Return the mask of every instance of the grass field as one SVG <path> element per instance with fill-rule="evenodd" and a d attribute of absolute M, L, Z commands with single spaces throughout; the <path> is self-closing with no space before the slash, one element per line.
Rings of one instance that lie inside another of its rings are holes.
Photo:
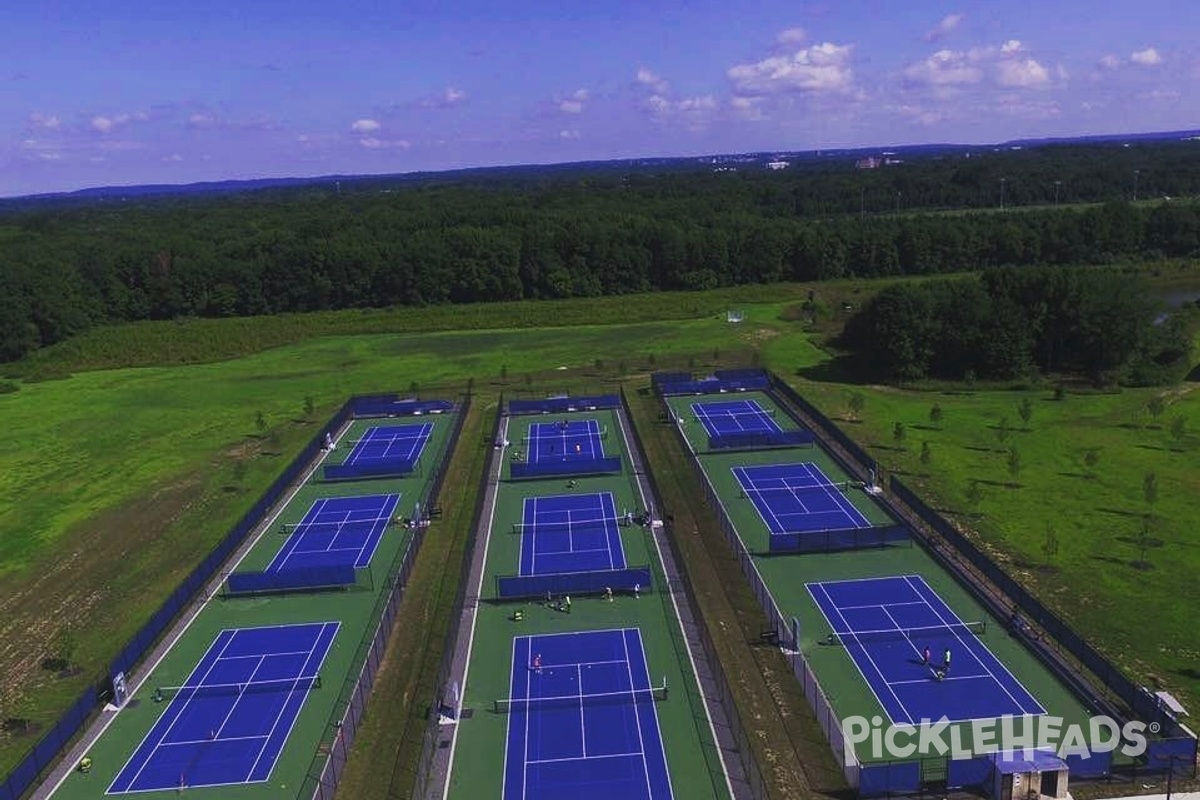
<path fill-rule="evenodd" d="M 827 364 L 828 357 L 790 311 L 811 287 L 791 285 L 600 300 L 306 316 L 261 320 L 202 320 L 101 328 L 5 370 L 10 375 L 61 379 L 19 382 L 19 391 L 0 395 L 6 434 L 0 448 L 0 666 L 8 678 L 0 689 L 0 713 L 31 722 L 26 735 L 0 732 L 0 774 L 8 771 L 45 725 L 94 678 L 123 642 L 226 531 L 344 396 L 353 392 L 431 388 L 436 382 L 505 384 L 510 390 L 556 388 L 555 366 L 573 367 L 560 382 L 599 383 L 625 373 L 753 358 L 787 376 L 830 415 L 843 415 L 852 392 L 866 398 L 862 421 L 844 424 L 942 507 L 963 513 L 968 480 L 981 481 L 980 517 L 959 517 L 979 529 L 984 541 L 1093 640 L 1143 679 L 1178 687 L 1193 704 L 1200 698 L 1200 676 L 1181 607 L 1198 607 L 1193 575 L 1200 562 L 1187 530 L 1196 517 L 1185 497 L 1196 489 L 1196 402 L 1191 383 L 1167 395 L 1173 403 L 1157 424 L 1141 412 L 1154 390 L 1127 391 L 1117 395 L 1071 394 L 1061 403 L 1038 391 L 1030 432 L 1019 431 L 1019 393 L 1000 388 L 948 394 L 805 380 L 794 372 Z M 1126 539 L 1140 533 L 1143 472 L 1153 469 L 1158 476 L 1157 527 L 1146 570 L 1128 565 L 1141 554 Z M 816 285 L 820 330 L 837 327 L 842 301 L 857 305 L 881 284 L 862 282 Z M 66 654 L 76 668 L 59 674 L 38 668 L 42 657 Z M 1189 415 L 1191 433 L 1177 446 L 1168 432 L 1174 415 Z M 1021 476 L 1015 481 L 1007 470 L 1007 443 L 1021 450 Z M 727 307 L 745 307 L 748 323 L 732 327 L 722 320 Z M 1083 448 L 1100 452 L 1093 478 L 1083 477 Z M 1052 559 L 1042 555 L 1049 518 L 1060 549 Z M 992 429 L 1007 415 L 1012 441 L 999 445 Z M 930 426 L 927 410 L 937 401 L 946 412 L 941 426 Z M 894 422 L 905 422 L 907 439 L 899 445 L 891 439 Z M 930 440 L 931 464 L 917 460 L 923 440 Z M 427 332 L 456 327 L 473 329 L 463 333 Z M 310 421 L 304 411 L 306 397 L 314 403 Z"/>

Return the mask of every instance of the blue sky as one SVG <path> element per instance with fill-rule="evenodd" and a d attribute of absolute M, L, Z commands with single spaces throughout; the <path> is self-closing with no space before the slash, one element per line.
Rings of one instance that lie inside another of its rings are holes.
<path fill-rule="evenodd" d="M 314 2 L 43 0 L 5 5 L 0 39 L 0 196 L 108 185 L 331 174 L 388 173 L 488 165 L 762 150 L 795 150 L 939 142 L 988 143 L 1017 137 L 1200 128 L 1200 5 L 1185 0 L 925 3 L 874 0 L 746 3 L 573 0 Z"/>

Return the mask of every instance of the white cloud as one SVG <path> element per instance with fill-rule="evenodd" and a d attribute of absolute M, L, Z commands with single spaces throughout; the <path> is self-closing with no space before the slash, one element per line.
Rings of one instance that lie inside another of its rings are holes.
<path fill-rule="evenodd" d="M 114 115 L 93 115 L 89 120 L 90 127 L 95 131 L 106 134 L 133 121 L 146 121 L 150 119 L 149 114 L 143 111 L 138 111 L 133 113 L 122 113 Z"/>
<path fill-rule="evenodd" d="M 1050 80 L 1049 71 L 1034 59 L 1001 60 L 997 65 L 996 81 L 1001 85 L 1008 87 L 1033 87 L 1046 85 Z"/>
<path fill-rule="evenodd" d="M 359 142 L 363 148 L 376 150 L 393 149 L 406 150 L 411 147 L 411 143 L 406 140 L 384 140 L 374 137 L 363 137 Z"/>
<path fill-rule="evenodd" d="M 904 76 L 911 82 L 934 85 L 958 85 L 979 83 L 983 78 L 983 71 L 967 54 L 958 51 L 941 50 L 921 61 L 913 64 L 905 69 Z"/>
<path fill-rule="evenodd" d="M 664 94 L 669 91 L 669 83 L 659 76 L 650 70 L 640 66 L 635 76 L 635 82 L 640 85 L 647 87 L 656 94 Z"/>
<path fill-rule="evenodd" d="M 29 121 L 32 127 L 50 130 L 56 130 L 60 128 L 61 122 L 58 116 L 53 114 L 48 115 L 44 115 L 38 112 L 35 112 L 30 115 Z"/>
<path fill-rule="evenodd" d="M 1147 47 L 1145 49 L 1133 52 L 1130 56 L 1131 62 L 1143 66 L 1154 66 L 1162 63 L 1162 58 L 1156 49 L 1152 47 Z"/>
<path fill-rule="evenodd" d="M 729 103 L 735 117 L 745 121 L 761 121 L 767 118 L 763 108 L 765 98 L 759 97 L 753 97 L 733 96 Z"/>
<path fill-rule="evenodd" d="M 204 112 L 199 112 L 189 115 L 187 122 L 189 127 L 198 128 L 202 128 L 211 127 L 217 124 L 217 119 L 211 114 Z"/>
<path fill-rule="evenodd" d="M 791 27 L 780 32 L 776 38 L 776 42 L 781 45 L 794 45 L 799 44 L 805 41 L 807 37 L 807 32 L 802 27 Z"/>
<path fill-rule="evenodd" d="M 1117 56 L 1110 54 L 1106 54 L 1099 60 L 1098 65 L 1101 69 L 1108 70 L 1116 70 L 1120 65 L 1120 60 Z"/>
<path fill-rule="evenodd" d="M 944 119 L 944 114 L 941 112 L 929 110 L 920 106 L 905 104 L 895 109 L 903 116 L 922 125 L 931 126 L 936 124 Z"/>
<path fill-rule="evenodd" d="M 847 92 L 853 90 L 853 72 L 850 65 L 852 46 L 826 42 L 801 49 L 789 56 L 773 56 L 751 64 L 734 65 L 726 73 L 733 84 L 735 94 L 743 96 L 765 96 L 798 92 L 804 93 Z"/>
<path fill-rule="evenodd" d="M 578 114 L 582 112 L 583 108 L 582 102 L 575 100 L 564 100 L 559 103 L 559 110 L 564 113 L 573 114 Z"/>
<path fill-rule="evenodd" d="M 579 140 L 581 135 L 578 130 L 569 130 L 565 129 L 559 131 L 559 138 L 566 140 Z"/>
<path fill-rule="evenodd" d="M 1052 74 L 1061 83 L 1067 79 L 1066 70 L 1059 65 L 1052 70 L 1028 55 L 1028 51 L 1019 40 L 1008 40 L 997 46 L 976 47 L 966 51 L 940 50 L 923 60 L 909 65 L 904 71 L 904 76 L 910 83 L 930 86 L 946 97 L 963 87 L 982 83 L 989 79 L 997 85 L 1012 88 L 1030 88 L 1046 86 L 1053 82 Z"/>
<path fill-rule="evenodd" d="M 1155 100 L 1178 100 L 1180 96 L 1180 92 L 1176 90 L 1155 89 L 1150 91 L 1139 94 L 1140 99 Z"/>
<path fill-rule="evenodd" d="M 182 162 L 183 160 L 182 156 L 176 153 L 165 157 L 162 160 L 166 162 Z"/>
<path fill-rule="evenodd" d="M 468 96 L 466 91 L 452 86 L 448 86 L 441 92 L 435 95 L 429 96 L 424 98 L 419 101 L 419 105 L 431 108 L 448 108 L 460 105 L 466 101 Z"/>
<path fill-rule="evenodd" d="M 924 41 L 929 42 L 939 41 L 954 31 L 964 19 L 964 15 L 960 13 L 955 13 L 946 16 L 932 29 L 924 35 Z"/>
<path fill-rule="evenodd" d="M 372 133 L 377 131 L 381 128 L 381 124 L 377 121 L 373 119 L 364 119 L 357 119 L 351 126 L 352 131 L 359 133 Z"/>

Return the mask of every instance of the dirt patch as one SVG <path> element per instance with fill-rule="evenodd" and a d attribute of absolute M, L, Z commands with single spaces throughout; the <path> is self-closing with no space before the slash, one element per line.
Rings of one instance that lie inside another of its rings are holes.
<path fill-rule="evenodd" d="M 54 558 L 44 558 L 19 575 L 0 580 L 0 674 L 7 676 L 0 686 L 0 707 L 20 712 L 30 708 L 49 719 L 52 713 L 34 700 L 50 683 L 98 674 L 115 648 L 111 640 L 111 621 L 127 616 L 136 603 L 145 604 L 145 582 L 179 568 L 180 553 L 164 546 L 163 536 L 187 509 L 204 500 L 204 489 L 199 476 L 172 482 L 120 506 L 98 514 L 67 532 L 55 548 Z M 60 668 L 47 672 L 42 661 L 60 657 L 64 634 L 76 641 L 76 663 L 54 664 Z M 121 576 L 120 586 L 114 586 L 114 576 Z"/>

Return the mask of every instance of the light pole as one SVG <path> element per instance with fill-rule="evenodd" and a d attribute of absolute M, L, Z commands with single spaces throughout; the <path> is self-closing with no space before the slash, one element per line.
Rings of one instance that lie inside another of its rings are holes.
<path fill-rule="evenodd" d="M 1005 190 L 1006 178 L 1000 178 L 1000 210 L 1004 210 Z"/>
<path fill-rule="evenodd" d="M 1061 184 L 1061 180 L 1054 180 L 1055 190 L 1055 206 L 1057 207 L 1059 204 L 1059 191 Z"/>

